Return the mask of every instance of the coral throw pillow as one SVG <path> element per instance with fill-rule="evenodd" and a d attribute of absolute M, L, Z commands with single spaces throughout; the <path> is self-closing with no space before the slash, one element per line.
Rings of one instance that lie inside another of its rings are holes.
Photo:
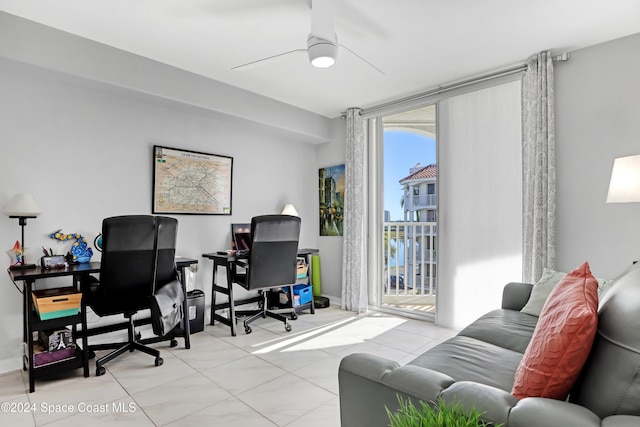
<path fill-rule="evenodd" d="M 542 310 L 531 340 L 516 371 L 512 390 L 512 394 L 519 399 L 526 397 L 543 397 L 563 400 L 567 397 L 589 354 L 597 330 L 598 283 L 591 273 L 586 262 L 562 279 L 549 296 Z"/>

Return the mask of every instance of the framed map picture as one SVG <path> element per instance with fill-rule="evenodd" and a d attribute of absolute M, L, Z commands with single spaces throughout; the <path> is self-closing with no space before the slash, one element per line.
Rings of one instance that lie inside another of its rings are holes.
<path fill-rule="evenodd" d="M 233 158 L 231 157 L 153 145 L 153 190 L 152 213 L 157 214 L 206 214 L 231 215 L 232 176 Z"/>

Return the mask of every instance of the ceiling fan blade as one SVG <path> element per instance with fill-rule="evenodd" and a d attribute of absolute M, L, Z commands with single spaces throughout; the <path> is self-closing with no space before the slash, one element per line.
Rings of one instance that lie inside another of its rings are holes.
<path fill-rule="evenodd" d="M 382 75 L 386 75 L 384 72 L 367 60 L 350 49 L 346 46 L 342 44 L 339 46 L 345 49 L 364 62 L 370 66 Z"/>
<path fill-rule="evenodd" d="M 235 15 L 251 13 L 254 14 L 263 14 L 268 9 L 297 7 L 299 0 L 223 0 L 217 0 L 214 2 L 204 2 L 207 8 L 211 13 L 223 15 Z"/>
<path fill-rule="evenodd" d="M 280 57 L 298 52 L 302 52 L 306 53 L 306 49 L 297 49 L 285 52 L 271 56 L 259 59 L 251 62 L 236 66 L 231 68 L 232 70 L 236 70 L 248 68 L 254 65 Z"/>

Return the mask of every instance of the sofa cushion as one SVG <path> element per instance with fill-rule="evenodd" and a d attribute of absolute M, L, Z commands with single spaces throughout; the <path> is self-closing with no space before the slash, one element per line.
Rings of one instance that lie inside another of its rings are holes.
<path fill-rule="evenodd" d="M 570 401 L 588 408 L 603 418 L 610 415 L 640 415 L 640 272 L 639 263 L 625 275 L 617 279 L 601 303 L 599 318 L 598 329 L 591 353 L 571 394 Z"/>
<path fill-rule="evenodd" d="M 512 392 L 519 399 L 526 397 L 543 397 L 565 400 L 590 352 L 598 322 L 597 311 L 598 304 L 597 281 L 592 275 L 586 262 L 562 279 L 547 299 L 530 342 L 516 372 Z"/>
<path fill-rule="evenodd" d="M 542 276 L 534 285 L 531 291 L 531 294 L 528 301 L 521 311 L 521 312 L 532 315 L 540 316 L 543 307 L 548 297 L 556 286 L 566 275 L 566 273 L 553 270 L 554 269 L 544 268 Z"/>
<path fill-rule="evenodd" d="M 539 316 L 548 297 L 557 284 L 565 277 L 567 273 L 553 270 L 554 269 L 544 268 L 542 276 L 534 286 L 533 286 L 529 300 L 521 310 L 524 313 L 532 315 Z M 598 284 L 598 296 L 601 300 L 609 290 L 614 282 L 615 279 L 605 279 L 597 278 Z"/>
<path fill-rule="evenodd" d="M 510 392 L 513 383 L 514 373 L 523 354 L 469 337 L 458 335 L 430 349 L 412 361 L 407 365 L 414 365 L 440 372 L 458 381 L 472 381 L 491 386 Z"/>
<path fill-rule="evenodd" d="M 512 310 L 496 309 L 484 315 L 462 330 L 458 335 L 470 337 L 502 347 L 520 353 L 524 353 L 530 341 L 539 317 Z"/>

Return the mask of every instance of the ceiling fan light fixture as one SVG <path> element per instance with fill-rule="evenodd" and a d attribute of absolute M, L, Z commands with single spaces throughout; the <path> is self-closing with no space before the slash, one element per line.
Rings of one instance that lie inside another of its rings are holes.
<path fill-rule="evenodd" d="M 327 68 L 332 66 L 335 64 L 337 56 L 337 36 L 334 42 L 311 35 L 309 35 L 307 42 L 307 51 L 311 65 L 317 68 Z"/>

